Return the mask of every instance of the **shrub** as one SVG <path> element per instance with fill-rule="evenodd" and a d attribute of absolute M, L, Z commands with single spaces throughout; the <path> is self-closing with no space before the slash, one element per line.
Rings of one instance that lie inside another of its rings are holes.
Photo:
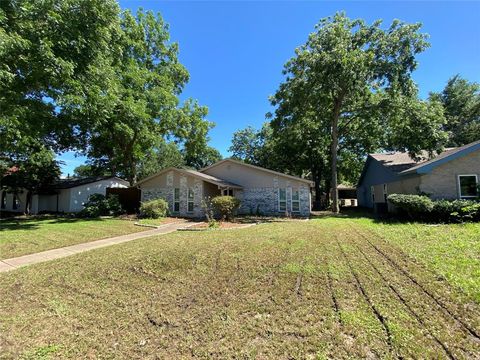
<path fill-rule="evenodd" d="M 107 197 L 101 194 L 93 194 L 89 196 L 88 201 L 84 204 L 84 208 L 77 214 L 81 217 L 86 217 L 90 218 L 102 216 L 115 216 L 124 213 L 120 203 L 117 195 L 111 195 Z"/>
<path fill-rule="evenodd" d="M 224 220 L 229 220 L 233 218 L 236 212 L 240 206 L 240 200 L 232 196 L 218 196 L 211 199 L 212 206 L 215 212 Z"/>
<path fill-rule="evenodd" d="M 168 203 L 163 199 L 154 199 L 146 202 L 142 202 L 140 208 L 140 216 L 146 218 L 151 218 L 155 219 L 164 217 L 168 215 Z"/>
<path fill-rule="evenodd" d="M 414 218 L 422 217 L 422 220 L 429 215 L 433 208 L 433 204 L 432 200 L 425 196 L 417 195 L 413 195 L 393 194 L 388 197 L 388 201 L 393 205 L 399 213 L 404 214 L 413 219 Z"/>
<path fill-rule="evenodd" d="M 428 197 L 416 195 L 409 195 L 393 194 L 388 197 L 388 201 L 394 206 L 400 215 L 406 215 L 411 219 L 435 222 L 451 222 L 474 221 L 480 221 L 480 203 L 475 201 L 463 200 L 443 200 L 431 201 Z"/>

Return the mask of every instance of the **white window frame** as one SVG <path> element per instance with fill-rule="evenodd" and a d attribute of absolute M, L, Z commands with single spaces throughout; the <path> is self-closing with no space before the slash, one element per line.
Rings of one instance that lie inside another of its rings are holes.
<path fill-rule="evenodd" d="M 479 186 L 478 179 L 478 175 L 476 174 L 459 174 L 458 176 L 457 174 L 457 179 L 458 193 L 459 199 L 474 199 L 478 197 L 478 184 Z M 475 181 L 477 189 L 477 195 L 475 196 L 462 196 L 462 193 L 460 179 L 462 177 L 475 177 Z"/>
<path fill-rule="evenodd" d="M 173 201 L 172 207 L 173 205 L 172 212 L 175 213 L 179 213 L 180 211 L 180 188 L 174 188 Z M 178 210 L 175 210 L 175 205 L 178 204 Z M 176 193 L 178 189 L 178 199 L 176 199 Z"/>
<path fill-rule="evenodd" d="M 192 213 L 194 212 L 194 189 L 192 188 L 188 188 L 187 199 L 187 212 Z M 190 208 L 190 204 L 191 206 L 191 211 Z M 191 194 L 191 199 L 190 197 Z"/>
<path fill-rule="evenodd" d="M 278 191 L 278 212 L 281 213 L 285 213 L 287 210 L 287 189 L 285 188 L 279 188 Z M 283 201 L 280 200 L 280 196 L 282 189 L 285 193 L 285 200 Z M 282 211 L 280 204 L 281 202 L 285 202 L 285 207 Z"/>
<path fill-rule="evenodd" d="M 228 189 L 222 189 L 222 195 L 225 196 L 234 196 L 234 189 L 226 188 Z"/>
<path fill-rule="evenodd" d="M 301 210 L 300 203 L 300 190 L 298 189 L 293 189 L 292 187 L 290 194 L 291 212 L 294 213 L 300 213 L 300 208 Z M 294 200 L 293 197 L 293 193 L 294 191 L 298 193 L 298 200 Z M 293 202 L 298 203 L 298 210 L 293 210 Z"/>

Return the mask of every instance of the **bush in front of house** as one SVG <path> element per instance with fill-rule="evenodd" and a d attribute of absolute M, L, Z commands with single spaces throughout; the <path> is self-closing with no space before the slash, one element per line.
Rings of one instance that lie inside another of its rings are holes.
<path fill-rule="evenodd" d="M 140 206 L 140 216 L 144 218 L 149 218 L 156 219 L 164 217 L 168 215 L 168 204 L 166 200 L 162 199 L 156 199 L 142 202 Z"/>
<path fill-rule="evenodd" d="M 84 208 L 78 213 L 78 216 L 83 217 L 92 218 L 102 216 L 114 216 L 122 214 L 124 212 L 120 203 L 117 195 L 111 195 L 107 197 L 102 194 L 93 194 L 89 196 L 88 201 L 84 204 Z"/>
<path fill-rule="evenodd" d="M 235 215 L 241 204 L 240 200 L 232 196 L 217 196 L 212 199 L 211 202 L 213 208 L 216 214 L 221 217 L 222 220 L 229 220 L 233 219 Z"/>
<path fill-rule="evenodd" d="M 400 216 L 405 216 L 413 220 L 418 220 L 432 222 L 447 222 L 480 221 L 480 203 L 475 201 L 467 200 L 442 200 L 432 201 L 429 197 L 422 195 L 393 194 L 388 197 L 388 201 L 393 205 Z"/>

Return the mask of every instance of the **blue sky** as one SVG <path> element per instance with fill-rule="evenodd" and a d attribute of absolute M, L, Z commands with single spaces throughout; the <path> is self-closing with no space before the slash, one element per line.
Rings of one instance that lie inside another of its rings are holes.
<path fill-rule="evenodd" d="M 198 99 L 200 103 L 209 107 L 209 119 L 217 124 L 210 134 L 210 145 L 216 147 L 223 155 L 227 156 L 233 132 L 249 125 L 259 128 L 265 120 L 265 113 L 271 110 L 268 99 L 275 91 L 283 78 L 281 73 L 283 65 L 294 53 L 294 49 L 305 42 L 318 20 L 343 9 L 350 18 L 362 18 L 369 22 L 382 18 L 387 26 L 396 18 L 404 21 L 423 23 L 422 31 L 430 34 L 431 47 L 418 57 L 420 64 L 414 76 L 423 97 L 427 96 L 429 91 L 441 91 L 449 77 L 457 73 L 470 80 L 480 82 L 480 2 L 432 2 L 379 2 L 275 2 L 271 1 L 255 2 L 203 2 L 127 0 L 120 2 L 120 6 L 135 11 L 139 7 L 161 13 L 166 22 L 170 24 L 171 39 L 179 43 L 181 61 L 190 73 L 190 81 L 182 95 L 182 99 L 190 97 Z M 77 158 L 70 152 L 59 157 L 66 163 L 62 168 L 64 175 L 73 173 L 73 168 L 84 162 L 84 158 Z"/>

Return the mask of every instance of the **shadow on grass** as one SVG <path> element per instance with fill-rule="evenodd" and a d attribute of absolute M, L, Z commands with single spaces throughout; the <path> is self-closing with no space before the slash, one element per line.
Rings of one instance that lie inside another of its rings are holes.
<path fill-rule="evenodd" d="M 53 215 L 43 215 L 31 216 L 23 215 L 21 216 L 12 217 L 0 219 L 0 231 L 15 230 L 34 230 L 44 225 L 51 224 L 71 224 L 79 222 L 94 221 L 102 221 L 106 219 L 100 218 L 80 218 L 63 216 Z"/>

